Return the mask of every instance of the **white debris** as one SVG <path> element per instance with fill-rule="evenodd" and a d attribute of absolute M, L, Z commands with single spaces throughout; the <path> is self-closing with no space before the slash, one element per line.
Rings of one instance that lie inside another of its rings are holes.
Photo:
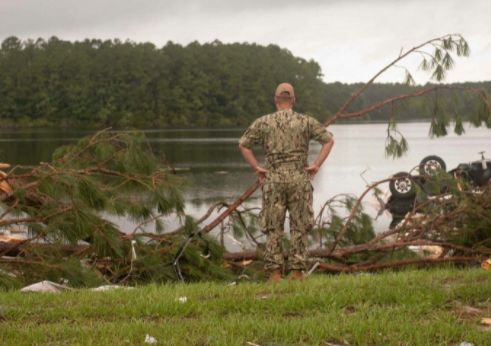
<path fill-rule="evenodd" d="M 320 264 L 320 263 L 318 260 L 306 274 L 305 276 L 310 276 L 317 268 Z"/>
<path fill-rule="evenodd" d="M 181 303 L 186 303 L 187 301 L 187 297 L 185 296 L 181 296 L 183 297 L 179 297 L 177 300 Z"/>
<path fill-rule="evenodd" d="M 137 256 L 135 248 L 136 242 L 136 240 L 132 240 L 131 243 L 131 245 L 132 261 L 137 260 Z"/>
<path fill-rule="evenodd" d="M 460 343 L 459 346 L 474 346 L 474 344 L 469 342 L 464 341 Z"/>
<path fill-rule="evenodd" d="M 157 343 L 157 339 L 155 337 L 151 336 L 148 334 L 146 334 L 145 338 L 144 343 L 151 344 L 155 344 Z"/>
<path fill-rule="evenodd" d="M 90 289 L 93 291 L 108 291 L 118 289 L 134 289 L 134 287 L 123 286 L 117 285 L 105 285 L 97 287 Z"/>
<path fill-rule="evenodd" d="M 0 274 L 4 275 L 14 278 L 17 276 L 14 273 L 8 272 L 4 270 L 0 269 Z"/>
<path fill-rule="evenodd" d="M 45 280 L 25 287 L 21 289 L 21 292 L 49 292 L 56 293 L 67 290 L 70 290 L 71 288 L 67 286 L 58 284 L 50 281 Z"/>

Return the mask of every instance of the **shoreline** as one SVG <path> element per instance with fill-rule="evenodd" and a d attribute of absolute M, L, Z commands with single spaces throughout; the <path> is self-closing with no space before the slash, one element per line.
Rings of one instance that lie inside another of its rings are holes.
<path fill-rule="evenodd" d="M 41 131 L 70 130 L 90 133 L 108 128 L 114 131 L 122 132 L 127 131 L 158 132 L 191 131 L 235 131 L 244 130 L 248 127 L 169 127 L 155 128 L 150 126 L 146 127 L 130 128 L 132 129 L 107 126 L 86 126 L 88 127 L 80 126 L 25 126 L 14 125 L 10 126 L 0 126 L 0 132 L 11 131 L 18 133 L 29 130 L 43 132 Z M 375 124 L 382 124 L 387 123 L 387 120 L 369 120 L 363 121 L 359 120 L 355 121 L 343 120 L 345 121 L 339 121 L 332 125 L 352 125 Z M 432 119 L 426 118 L 421 119 L 405 120 L 401 120 L 396 123 L 400 124 L 423 123 L 430 123 Z M 464 124 L 471 123 L 468 121 L 463 121 Z"/>

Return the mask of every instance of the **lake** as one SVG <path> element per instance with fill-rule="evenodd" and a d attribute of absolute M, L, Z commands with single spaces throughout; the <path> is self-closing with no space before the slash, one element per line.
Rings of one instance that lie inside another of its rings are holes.
<path fill-rule="evenodd" d="M 451 134 L 445 137 L 432 139 L 428 137 L 429 123 L 400 123 L 399 128 L 408 140 L 409 150 L 405 156 L 395 160 L 385 157 L 384 150 L 386 128 L 385 124 L 351 124 L 330 126 L 330 131 L 334 134 L 335 144 L 331 154 L 313 181 L 314 191 L 314 207 L 317 212 L 324 201 L 337 194 L 344 193 L 361 194 L 366 187 L 366 181 L 371 182 L 386 178 L 400 171 L 408 171 L 419 163 L 422 158 L 432 154 L 441 156 L 447 164 L 447 169 L 453 168 L 460 163 L 479 160 L 478 151 L 487 151 L 487 157 L 491 157 L 491 130 L 484 128 L 474 128 L 466 124 L 466 133 L 461 136 Z M 190 215 L 201 216 L 210 205 L 219 200 L 231 201 L 238 196 L 255 180 L 255 176 L 240 155 L 237 142 L 244 129 L 188 129 L 184 130 L 152 130 L 144 131 L 156 152 L 165 154 L 167 160 L 189 181 L 184 193 L 186 204 L 186 210 Z M 0 162 L 8 162 L 12 164 L 35 164 L 41 161 L 49 161 L 52 153 L 58 146 L 74 142 L 79 138 L 90 134 L 93 132 L 76 130 L 2 130 L 0 140 Z M 376 215 L 379 206 L 374 198 L 369 197 L 364 205 L 369 214 Z M 377 231 L 386 229 L 390 221 L 389 215 L 385 213 L 375 222 Z M 260 193 L 258 190 L 247 203 L 252 206 L 260 206 Z M 312 143 L 309 153 L 311 161 L 321 148 L 317 143 Z M 112 219 L 125 228 L 131 228 L 128 220 L 120 219 Z"/>

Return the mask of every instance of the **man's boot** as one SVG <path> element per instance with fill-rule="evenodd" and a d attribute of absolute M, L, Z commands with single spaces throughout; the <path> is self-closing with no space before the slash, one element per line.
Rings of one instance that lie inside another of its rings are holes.
<path fill-rule="evenodd" d="M 268 283 L 276 283 L 281 281 L 282 279 L 282 275 L 281 270 L 274 270 L 270 272 L 268 280 Z"/>
<path fill-rule="evenodd" d="M 292 270 L 288 276 L 288 280 L 291 281 L 302 281 L 304 278 L 304 276 L 301 270 Z"/>

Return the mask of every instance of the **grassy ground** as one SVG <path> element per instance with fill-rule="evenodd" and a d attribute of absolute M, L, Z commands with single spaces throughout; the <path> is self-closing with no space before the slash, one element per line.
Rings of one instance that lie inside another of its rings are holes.
<path fill-rule="evenodd" d="M 433 270 L 415 270 L 393 273 L 330 276 L 316 275 L 301 283 L 284 282 L 271 286 L 261 283 L 241 283 L 235 286 L 218 283 L 151 285 L 132 290 L 101 292 L 79 290 L 58 294 L 23 294 L 19 292 L 0 292 L 0 345 L 42 344 L 96 344 L 143 344 L 146 334 L 153 335 L 161 345 L 346 345 L 459 345 L 463 340 L 478 345 L 491 345 L 491 331 L 480 325 L 481 317 L 491 317 L 491 272 L 478 269 L 461 270 L 448 268 Z M 188 297 L 186 302 L 179 302 L 179 297 Z"/>

